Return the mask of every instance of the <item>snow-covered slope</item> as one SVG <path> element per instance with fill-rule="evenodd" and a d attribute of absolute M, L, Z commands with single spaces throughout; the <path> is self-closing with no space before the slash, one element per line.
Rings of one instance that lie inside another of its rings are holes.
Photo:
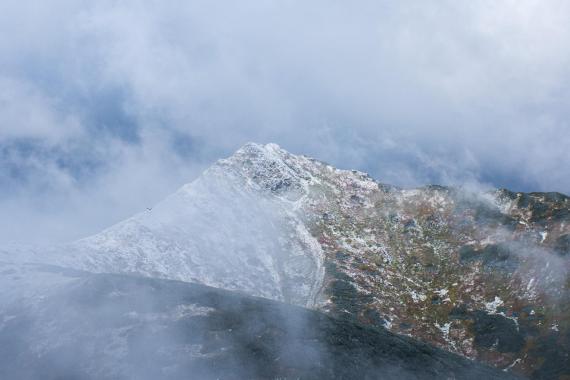
<path fill-rule="evenodd" d="M 123 272 L 200 283 L 307 306 L 315 305 L 324 276 L 323 258 L 320 246 L 307 230 L 299 207 L 305 197 L 310 177 L 293 162 L 285 162 L 285 152 L 275 145 L 247 144 L 228 159 L 218 161 L 198 178 L 150 209 L 109 228 L 98 234 L 75 242 L 61 249 L 66 255 L 52 254 L 56 263 L 94 272 Z"/>

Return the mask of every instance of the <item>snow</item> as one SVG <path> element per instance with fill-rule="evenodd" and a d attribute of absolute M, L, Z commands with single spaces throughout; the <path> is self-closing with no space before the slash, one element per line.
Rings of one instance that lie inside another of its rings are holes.
<path fill-rule="evenodd" d="M 518 358 L 512 362 L 510 365 L 503 369 L 504 372 L 508 372 L 511 369 L 517 364 L 521 362 L 521 358 Z"/>
<path fill-rule="evenodd" d="M 195 282 L 310 307 L 317 304 L 324 277 L 323 253 L 319 244 L 306 228 L 304 210 L 309 184 L 319 182 L 311 173 L 319 163 L 302 156 L 293 156 L 273 144 L 263 145 L 248 143 L 229 158 L 221 160 L 209 168 L 198 178 L 154 206 L 93 236 L 85 238 L 43 254 L 40 260 L 60 265 L 94 272 L 111 273 L 128 273 L 146 276 Z"/>
<path fill-rule="evenodd" d="M 444 334 L 444 337 L 448 337 L 450 329 L 452 323 L 450 322 L 446 323 L 442 325 L 436 322 L 434 325 Z"/>
<path fill-rule="evenodd" d="M 433 292 L 441 297 L 443 297 L 447 295 L 449 291 L 448 290 L 448 289 L 443 288 L 435 291 Z"/>
<path fill-rule="evenodd" d="M 444 340 L 453 348 L 454 348 L 455 350 L 456 346 L 454 341 L 450 339 L 449 335 L 452 322 L 448 322 L 442 325 L 441 325 L 437 322 L 433 325 L 442 332 Z"/>
<path fill-rule="evenodd" d="M 425 301 L 427 297 L 425 296 L 427 295 L 419 293 L 414 290 L 413 290 L 409 292 L 414 302 L 417 303 L 421 301 Z"/>
<path fill-rule="evenodd" d="M 494 300 L 489 302 L 485 303 L 485 307 L 488 313 L 491 314 L 495 314 L 497 313 L 497 309 L 498 307 L 503 305 L 505 303 L 497 296 L 495 296 Z"/>
<path fill-rule="evenodd" d="M 194 304 L 181 304 L 183 305 L 178 305 L 172 310 L 162 313 L 148 313 L 140 314 L 135 311 L 127 312 L 126 316 L 130 319 L 137 321 L 149 322 L 154 321 L 163 321 L 174 320 L 174 321 L 189 317 L 206 316 L 215 311 L 215 309 Z"/>

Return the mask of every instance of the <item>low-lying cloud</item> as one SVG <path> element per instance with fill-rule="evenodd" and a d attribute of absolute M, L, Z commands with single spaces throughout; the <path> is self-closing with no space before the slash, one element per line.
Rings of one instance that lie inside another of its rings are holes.
<path fill-rule="evenodd" d="M 340 167 L 365 170 L 381 181 L 408 187 L 426 183 L 473 183 L 524 190 L 570 191 L 566 167 L 570 159 L 569 101 L 570 97 L 570 26 L 566 18 L 570 6 L 563 1 L 471 2 L 371 2 L 273 2 L 243 1 L 239 3 L 131 1 L 74 2 L 59 0 L 44 4 L 9 1 L 0 3 L 0 24 L 5 28 L 0 37 L 0 206 L 0 240 L 63 241 L 90 234 L 153 203 L 192 179 L 213 160 L 230 154 L 246 141 L 275 142 L 295 153 L 309 154 Z"/>

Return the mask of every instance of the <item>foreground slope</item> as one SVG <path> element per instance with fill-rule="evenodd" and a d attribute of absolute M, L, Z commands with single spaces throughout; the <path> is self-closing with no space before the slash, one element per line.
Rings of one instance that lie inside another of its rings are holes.
<path fill-rule="evenodd" d="M 405 337 L 395 335 L 385 330 L 364 327 L 347 320 L 334 319 L 323 314 L 294 306 L 195 284 L 122 275 L 95 274 L 46 265 L 14 265 L 3 263 L 0 267 L 0 298 L 13 301 L 0 304 L 0 378 L 7 379 L 205 379 L 400 379 L 510 379 L 514 377 Z"/>

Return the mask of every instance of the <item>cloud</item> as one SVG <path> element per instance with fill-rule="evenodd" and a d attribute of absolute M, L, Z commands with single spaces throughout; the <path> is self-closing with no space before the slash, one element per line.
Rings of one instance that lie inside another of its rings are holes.
<path fill-rule="evenodd" d="M 2 128 L 0 132 L 0 141 L 16 139 L 42 139 L 49 143 L 53 144 L 64 139 L 69 138 L 81 132 L 77 119 L 71 114 L 63 114 L 58 110 L 60 106 L 55 99 L 48 97 L 32 84 L 0 76 L 0 124 Z"/>
<path fill-rule="evenodd" d="M 563 167 L 570 161 L 569 103 L 570 99 L 570 26 L 565 18 L 570 6 L 564 1 L 474 1 L 464 5 L 453 1 L 401 2 L 363 1 L 353 5 L 340 2 L 278 2 L 243 1 L 239 3 L 131 1 L 72 2 L 60 0 L 41 5 L 7 0 L 0 5 L 0 21 L 9 32 L 0 36 L 0 135 L 1 167 L 20 174 L 0 176 L 3 205 L 32 204 L 29 199 L 64 210 L 60 219 L 72 237 L 81 234 L 73 227 L 100 213 L 98 226 L 118 220 L 156 200 L 197 175 L 207 164 L 234 151 L 246 141 L 275 142 L 292 152 L 312 155 L 341 167 L 366 170 L 379 180 L 409 187 L 426 183 L 475 183 L 521 190 L 570 191 L 570 179 Z M 97 194 L 98 202 L 81 202 L 73 206 L 82 216 L 73 218 L 71 206 L 57 199 L 63 194 L 83 200 Z M 120 196 L 130 205 L 116 208 Z M 97 204 L 97 212 L 81 203 Z M 49 191 L 41 191 L 48 177 Z"/>

